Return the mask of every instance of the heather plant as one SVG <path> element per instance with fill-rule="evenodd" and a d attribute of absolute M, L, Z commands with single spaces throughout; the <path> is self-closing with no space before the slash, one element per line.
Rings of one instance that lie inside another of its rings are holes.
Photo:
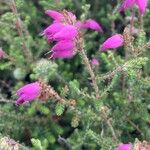
<path fill-rule="evenodd" d="M 150 45 L 149 38 L 150 33 L 149 28 L 150 23 L 149 18 L 150 14 L 148 0 L 130 0 L 116 1 L 96 0 L 92 1 L 88 0 L 64 0 L 60 1 L 44 0 L 2 0 L 0 10 L 0 45 L 0 103 L 0 150 L 24 150 L 28 149 L 39 150 L 60 149 L 77 150 L 83 149 L 102 150 L 150 150 L 150 105 L 149 101 L 150 97 L 149 58 L 149 49 Z"/>

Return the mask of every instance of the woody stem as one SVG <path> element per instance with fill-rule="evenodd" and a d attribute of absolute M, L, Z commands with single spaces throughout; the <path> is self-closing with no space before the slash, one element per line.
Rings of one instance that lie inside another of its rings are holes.
<path fill-rule="evenodd" d="M 95 76 L 94 71 L 93 71 L 88 58 L 86 54 L 84 48 L 84 44 L 82 40 L 81 43 L 79 45 L 79 52 L 82 58 L 87 70 L 89 73 L 91 77 L 92 83 L 94 89 L 96 94 L 96 98 L 99 99 L 100 98 L 98 85 L 97 85 L 96 81 L 96 77 Z"/>

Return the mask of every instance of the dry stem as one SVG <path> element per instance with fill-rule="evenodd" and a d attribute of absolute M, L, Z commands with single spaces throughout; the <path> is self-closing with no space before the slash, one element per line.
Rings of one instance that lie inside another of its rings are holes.
<path fill-rule="evenodd" d="M 96 81 L 96 77 L 95 76 L 94 71 L 93 71 L 88 58 L 87 57 L 87 56 L 84 49 L 84 44 L 82 40 L 79 42 L 79 52 L 81 56 L 81 57 L 83 60 L 88 72 L 90 73 L 88 74 L 90 74 L 93 86 L 94 89 L 96 94 L 96 98 L 99 99 L 100 98 L 98 85 L 97 85 Z"/>

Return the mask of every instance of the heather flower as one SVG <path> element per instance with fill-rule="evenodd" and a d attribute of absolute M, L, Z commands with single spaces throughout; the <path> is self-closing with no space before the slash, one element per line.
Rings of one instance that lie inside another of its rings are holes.
<path fill-rule="evenodd" d="M 74 56 L 76 52 L 75 52 L 74 48 L 75 50 L 75 45 L 73 41 L 63 40 L 61 41 L 59 41 L 51 50 L 53 59 L 54 58 L 70 58 Z"/>
<path fill-rule="evenodd" d="M 5 54 L 3 50 L 2 49 L 1 47 L 0 50 L 0 59 L 4 57 Z"/>
<path fill-rule="evenodd" d="M 33 82 L 35 83 L 31 83 L 24 86 L 20 88 L 17 92 L 17 94 L 19 97 L 16 102 L 17 105 L 22 104 L 26 102 L 31 101 L 39 97 L 40 96 L 41 88 L 39 83 L 37 82 Z"/>
<path fill-rule="evenodd" d="M 123 36 L 119 34 L 115 34 L 117 35 L 114 35 L 106 40 L 101 46 L 100 49 L 102 51 L 106 51 L 108 49 L 114 49 L 119 47 L 123 45 L 124 41 Z"/>
<path fill-rule="evenodd" d="M 60 13 L 56 11 L 52 10 L 47 10 L 45 13 L 53 19 L 57 21 L 61 21 L 63 19 L 63 15 Z"/>
<path fill-rule="evenodd" d="M 61 23 L 53 23 L 53 24 L 49 26 L 43 31 L 42 35 L 45 35 L 49 42 L 53 40 L 54 38 L 53 39 L 54 34 L 55 34 L 60 31 L 62 30 L 60 29 L 64 28 L 64 25 Z"/>
<path fill-rule="evenodd" d="M 118 146 L 116 150 L 131 150 L 131 145 L 129 144 L 122 144 Z"/>
<path fill-rule="evenodd" d="M 144 15 L 146 8 L 147 8 L 148 0 L 124 0 L 122 4 L 121 3 L 120 11 L 123 11 L 127 9 L 131 8 L 135 5 L 137 5 L 139 8 L 139 12 L 140 10 L 141 15 Z"/>
<path fill-rule="evenodd" d="M 49 42 L 54 41 L 59 42 L 55 44 L 55 45 L 49 53 L 52 52 L 52 53 L 51 57 L 56 58 L 70 58 L 76 54 L 77 48 L 76 46 L 80 40 L 81 36 L 80 31 L 83 29 L 87 29 L 89 28 L 98 31 L 102 31 L 102 29 L 99 24 L 95 21 L 91 19 L 81 22 L 76 20 L 76 16 L 73 13 L 65 11 L 61 12 L 62 13 L 52 10 L 47 10 L 46 13 L 48 15 L 52 18 L 54 19 L 54 20 L 53 24 L 49 26 L 43 31 L 42 35 L 43 35 L 47 38 Z"/>
<path fill-rule="evenodd" d="M 59 41 L 60 40 L 70 40 L 74 39 L 77 35 L 78 34 L 77 29 L 75 26 L 71 25 L 68 25 L 64 27 L 64 29 L 63 27 L 61 31 L 56 33 L 53 37 L 54 39 Z"/>
<path fill-rule="evenodd" d="M 90 19 L 86 20 L 86 21 L 82 23 L 81 28 L 89 29 L 96 30 L 96 31 L 103 32 L 102 28 L 95 20 Z"/>
<path fill-rule="evenodd" d="M 95 66 L 98 66 L 99 64 L 99 63 L 98 59 L 94 58 L 91 60 L 91 64 Z"/>
<path fill-rule="evenodd" d="M 140 13 L 143 15 L 144 15 L 146 9 L 148 4 L 148 0 L 136 0 L 136 4 L 138 5 Z"/>

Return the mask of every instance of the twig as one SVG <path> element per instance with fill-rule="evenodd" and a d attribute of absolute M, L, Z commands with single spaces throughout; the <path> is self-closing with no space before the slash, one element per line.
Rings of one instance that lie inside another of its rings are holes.
<path fill-rule="evenodd" d="M 128 118 L 126 120 L 139 132 L 142 136 L 143 134 L 142 132 L 137 125 Z"/>
<path fill-rule="evenodd" d="M 32 54 L 30 50 L 28 48 L 27 43 L 26 45 L 25 40 L 23 30 L 22 22 L 20 18 L 17 10 L 15 1 L 13 0 L 11 0 L 10 7 L 16 18 L 16 28 L 19 35 L 22 39 L 22 45 L 24 54 L 28 59 L 30 62 L 32 59 Z"/>
<path fill-rule="evenodd" d="M 6 99 L 0 94 L 0 103 L 15 103 L 15 101 L 10 100 Z"/>
<path fill-rule="evenodd" d="M 90 74 L 93 86 L 94 89 L 96 93 L 96 98 L 99 99 L 100 97 L 100 96 L 99 92 L 100 94 L 98 86 L 96 82 L 96 78 L 93 70 L 92 69 L 91 65 L 90 64 L 89 59 L 88 59 L 84 49 L 84 44 L 82 40 L 80 42 L 79 40 L 79 45 L 78 46 L 80 47 L 78 47 L 80 55 L 81 55 L 81 59 L 82 58 L 85 65 L 87 69 L 87 70 L 89 73 Z"/>
<path fill-rule="evenodd" d="M 71 146 L 66 139 L 60 136 L 59 135 L 58 142 L 58 143 L 62 145 L 65 149 L 66 150 L 72 150 Z"/>

